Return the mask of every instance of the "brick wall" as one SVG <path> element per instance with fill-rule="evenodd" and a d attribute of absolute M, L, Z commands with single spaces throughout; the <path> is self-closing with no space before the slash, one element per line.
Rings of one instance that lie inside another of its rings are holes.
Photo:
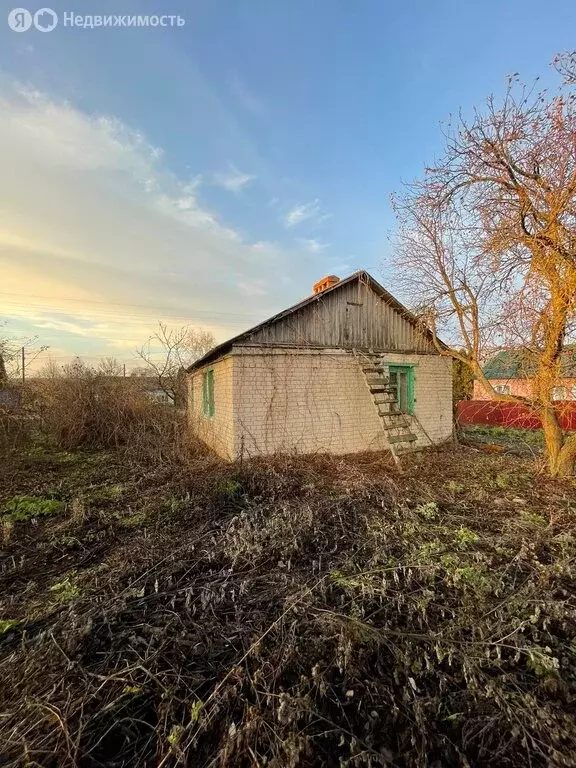
<path fill-rule="evenodd" d="M 434 355 L 401 355 L 390 353 L 381 356 L 385 363 L 402 365 L 414 364 L 414 408 L 416 419 L 412 419 L 412 431 L 418 438 L 417 445 L 426 446 L 430 444 L 427 434 L 433 443 L 440 443 L 451 439 L 453 426 L 452 379 L 452 362 L 451 358 Z"/>
<path fill-rule="evenodd" d="M 194 373 L 189 379 L 189 416 L 193 431 L 220 455 L 226 458 L 283 453 L 327 453 L 342 454 L 389 448 L 384 431 L 359 364 L 353 356 L 341 350 L 313 350 L 247 347 L 237 347 L 227 357 Z M 421 445 L 448 440 L 452 434 L 452 375 L 451 360 L 432 355 L 409 355 L 383 354 L 385 363 L 414 364 L 415 408 L 412 430 Z M 215 416 L 207 419 L 202 412 L 202 373 L 210 367 L 214 368 Z"/>
<path fill-rule="evenodd" d="M 359 367 L 352 356 L 339 350 L 311 350 L 238 348 L 234 360 L 234 406 L 236 430 L 236 451 L 246 456 L 271 454 L 276 452 L 305 453 L 327 452 L 336 454 L 385 449 L 387 445 L 380 421 Z"/>
<path fill-rule="evenodd" d="M 233 359 L 230 355 L 192 373 L 188 378 L 188 420 L 192 431 L 219 455 L 227 459 L 235 459 L 234 447 L 233 392 Z M 208 417 L 203 414 L 202 381 L 204 372 L 211 368 L 214 372 L 214 417 Z"/>

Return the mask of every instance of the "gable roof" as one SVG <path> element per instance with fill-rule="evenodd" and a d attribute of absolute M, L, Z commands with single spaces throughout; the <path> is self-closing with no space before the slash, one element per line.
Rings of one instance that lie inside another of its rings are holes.
<path fill-rule="evenodd" d="M 329 294 L 338 291 L 356 281 L 362 280 L 366 284 L 389 305 L 423 333 L 429 340 L 433 340 L 433 335 L 429 330 L 422 328 L 419 319 L 403 305 L 367 272 L 363 270 L 359 270 L 318 294 L 312 294 L 299 302 L 264 321 L 218 345 L 193 363 L 186 369 L 189 372 L 216 360 L 229 352 L 234 345 L 247 340 L 257 332 L 280 321 L 306 307 L 325 298 Z M 440 343 L 444 348 L 445 344 Z"/>

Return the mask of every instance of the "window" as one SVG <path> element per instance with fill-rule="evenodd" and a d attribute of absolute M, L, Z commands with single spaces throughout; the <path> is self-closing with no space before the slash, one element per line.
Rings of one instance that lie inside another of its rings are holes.
<path fill-rule="evenodd" d="M 202 384 L 203 415 L 207 417 L 214 417 L 215 413 L 214 394 L 214 373 L 213 369 L 210 369 L 203 373 Z"/>
<path fill-rule="evenodd" d="M 566 387 L 562 386 L 552 387 L 552 400 L 556 401 L 565 400 L 567 399 L 567 392 Z"/>
<path fill-rule="evenodd" d="M 499 384 L 494 386 L 495 393 L 509 395 L 511 394 L 511 389 L 510 385 L 506 384 Z"/>
<path fill-rule="evenodd" d="M 395 391 L 396 404 L 400 412 L 410 414 L 414 414 L 414 372 L 412 366 L 389 365 L 389 384 Z"/>

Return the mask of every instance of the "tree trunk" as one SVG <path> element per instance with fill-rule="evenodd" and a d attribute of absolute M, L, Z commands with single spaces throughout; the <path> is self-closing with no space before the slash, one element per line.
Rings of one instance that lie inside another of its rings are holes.
<path fill-rule="evenodd" d="M 574 434 L 565 440 L 558 458 L 558 475 L 561 477 L 574 477 L 576 458 L 576 434 Z"/>
<path fill-rule="evenodd" d="M 565 440 L 563 432 L 558 420 L 554 407 L 547 405 L 541 414 L 545 440 L 548 466 L 550 474 L 555 477 L 573 477 L 576 459 L 576 434 Z"/>

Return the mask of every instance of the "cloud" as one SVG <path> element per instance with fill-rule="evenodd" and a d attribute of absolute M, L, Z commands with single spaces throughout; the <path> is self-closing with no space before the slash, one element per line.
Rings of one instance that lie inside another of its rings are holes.
<path fill-rule="evenodd" d="M 319 224 L 331 216 L 322 210 L 319 199 L 316 199 L 309 202 L 297 204 L 284 215 L 283 222 L 285 227 L 291 228 L 300 224 L 306 221 L 314 221 L 315 224 Z"/>
<path fill-rule="evenodd" d="M 214 176 L 214 183 L 231 192 L 238 192 L 253 182 L 256 177 L 250 174 L 240 172 L 236 167 L 232 165 L 227 173 L 216 173 Z"/>
<path fill-rule="evenodd" d="M 260 279 L 255 279 L 251 281 L 243 281 L 238 284 L 238 286 L 242 293 L 250 297 L 266 295 L 268 289 L 266 280 Z"/>
<path fill-rule="evenodd" d="M 229 88 L 238 104 L 246 111 L 251 113 L 257 117 L 263 117 L 267 114 L 267 110 L 263 101 L 253 93 L 243 78 L 238 73 L 234 72 L 229 75 L 227 79 Z"/>
<path fill-rule="evenodd" d="M 329 247 L 330 243 L 322 243 L 318 240 L 313 238 L 309 239 L 302 238 L 298 241 L 301 245 L 301 246 L 311 253 L 316 254 L 320 253 Z"/>
<path fill-rule="evenodd" d="M 167 169 L 162 149 L 113 116 L 89 114 L 33 90 L 2 82 L 0 86 L 0 205 L 3 214 L 0 224 L 0 295 L 4 315 L 16 318 L 22 327 L 59 336 L 57 346 L 75 351 L 74 339 L 90 341 L 89 353 L 105 354 L 122 339 L 145 339 L 159 316 L 180 325 L 188 321 L 211 329 L 221 341 L 291 303 L 293 298 L 273 277 L 292 268 L 298 273 L 307 267 L 304 257 L 261 239 L 247 240 L 201 201 L 201 178 L 194 176 L 181 177 Z M 245 174 L 237 174 L 229 188 L 240 189 L 248 183 Z M 249 291 L 260 300 L 246 301 Z M 267 284 L 274 286 L 275 294 L 264 289 Z"/>

